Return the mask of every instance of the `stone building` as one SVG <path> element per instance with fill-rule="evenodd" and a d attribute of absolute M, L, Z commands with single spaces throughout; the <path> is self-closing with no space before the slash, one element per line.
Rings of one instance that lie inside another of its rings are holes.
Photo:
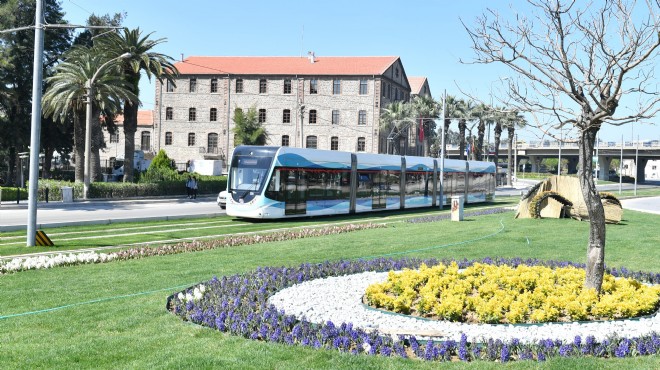
<path fill-rule="evenodd" d="M 135 151 L 142 150 L 148 158 L 158 151 L 158 138 L 154 123 L 154 112 L 149 110 L 139 110 L 138 115 L 137 130 L 135 134 Z M 125 138 L 123 130 L 123 115 L 117 115 L 114 122 L 117 128 L 115 134 L 110 134 L 107 130 L 103 130 L 106 147 L 101 151 L 100 156 L 103 168 L 109 165 L 105 164 L 115 158 L 124 158 Z"/>
<path fill-rule="evenodd" d="M 399 57 L 317 57 L 311 52 L 308 57 L 229 57 L 197 56 L 189 57 L 175 64 L 180 74 L 174 83 L 157 83 L 151 146 L 154 152 L 162 148 L 177 162 L 199 159 L 225 160 L 234 148 L 233 119 L 236 107 L 246 111 L 250 108 L 256 109 L 259 119 L 268 133 L 268 145 L 304 147 L 333 150 L 385 153 L 387 134 L 379 129 L 380 109 L 395 101 L 407 101 L 413 93 L 430 94 L 426 78 L 416 78 L 414 91 Z"/>

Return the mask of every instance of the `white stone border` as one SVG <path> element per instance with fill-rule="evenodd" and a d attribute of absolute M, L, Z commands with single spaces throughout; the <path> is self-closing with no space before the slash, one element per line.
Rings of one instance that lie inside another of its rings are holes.
<path fill-rule="evenodd" d="M 597 322 L 569 323 L 549 323 L 536 325 L 474 324 L 425 320 L 409 316 L 385 313 L 365 307 L 362 303 L 362 297 L 368 285 L 386 280 L 388 272 L 366 272 L 352 275 L 311 280 L 283 290 L 269 298 L 269 302 L 286 313 L 314 323 L 324 323 L 331 320 L 335 325 L 351 322 L 356 327 L 366 330 L 376 329 L 382 333 L 412 335 L 422 339 L 435 339 L 460 341 L 461 333 L 466 333 L 469 342 L 480 342 L 491 338 L 506 341 L 516 338 L 525 343 L 533 342 L 544 339 L 558 339 L 571 344 L 578 334 L 583 340 L 588 336 L 593 336 L 599 342 L 611 335 L 630 338 L 649 334 L 653 332 L 660 332 L 660 314 L 638 319 Z"/>

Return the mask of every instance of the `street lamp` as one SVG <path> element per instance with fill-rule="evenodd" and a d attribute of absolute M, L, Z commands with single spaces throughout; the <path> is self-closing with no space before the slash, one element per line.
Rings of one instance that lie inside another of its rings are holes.
<path fill-rule="evenodd" d="M 125 59 L 130 57 L 133 55 L 127 52 L 106 62 L 100 66 L 91 79 L 88 80 L 86 84 L 87 95 L 86 106 L 85 156 L 84 167 L 84 188 L 83 199 L 88 200 L 88 195 L 90 183 L 91 155 L 91 136 L 92 114 L 93 92 L 93 85 L 100 72 L 106 67 L 120 59 Z"/>

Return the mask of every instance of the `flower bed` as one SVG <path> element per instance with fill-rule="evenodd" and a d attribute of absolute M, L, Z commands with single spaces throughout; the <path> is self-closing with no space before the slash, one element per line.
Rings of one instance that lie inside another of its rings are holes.
<path fill-rule="evenodd" d="M 415 270 L 406 269 L 400 272 L 390 271 L 386 281 L 370 285 L 366 291 L 365 300 L 372 306 L 400 313 L 442 320 L 476 323 L 537 323 L 559 321 L 605 320 L 636 317 L 654 312 L 657 308 L 660 292 L 660 285 L 643 285 L 631 278 L 616 278 L 609 274 L 605 274 L 600 297 L 594 289 L 583 289 L 585 270 L 571 266 L 552 269 L 548 267 L 519 265 L 515 267 L 476 263 L 462 271 L 455 262 L 449 265 L 440 264 L 432 267 L 424 265 Z"/>
<path fill-rule="evenodd" d="M 144 247 L 132 248 L 110 253 L 100 253 L 92 252 L 61 254 L 48 256 L 22 257 L 0 262 L 0 275 L 22 271 L 84 264 L 103 263 L 119 260 L 127 260 L 157 256 L 192 252 L 260 243 L 290 240 L 344 233 L 361 230 L 387 227 L 383 224 L 364 223 L 316 228 L 304 228 L 287 231 L 264 234 L 240 235 L 233 235 L 221 239 L 200 241 L 185 242 L 157 247 Z"/>
<path fill-rule="evenodd" d="M 215 278 L 169 297 L 167 306 L 175 314 L 188 321 L 250 339 L 336 350 L 357 354 L 362 353 L 386 356 L 414 357 L 429 360 L 449 361 L 498 360 L 504 362 L 514 360 L 535 360 L 542 361 L 553 356 L 576 356 L 619 357 L 660 354 L 660 337 L 657 332 L 647 336 L 631 338 L 611 338 L 598 343 L 591 336 L 586 338 L 576 337 L 569 343 L 550 338 L 533 343 L 522 343 L 516 339 L 504 342 L 495 338 L 482 343 L 470 343 L 464 334 L 459 341 L 432 341 L 420 342 L 414 337 L 386 336 L 374 331 L 367 332 L 348 323 L 334 323 L 329 321 L 321 325 L 308 322 L 287 314 L 267 303 L 268 298 L 278 291 L 304 281 L 331 276 L 339 276 L 368 271 L 384 271 L 419 268 L 423 263 L 429 266 L 439 265 L 440 261 L 413 259 L 382 259 L 329 262 L 315 264 L 304 264 L 297 267 L 263 267 L 249 273 Z M 583 268 L 585 266 L 566 262 L 512 259 L 494 259 L 487 258 L 479 261 L 441 261 L 446 265 L 455 262 L 458 268 L 464 269 L 478 262 L 489 265 L 567 267 Z M 660 283 L 660 274 L 607 269 L 612 276 L 631 277 L 651 283 Z"/>

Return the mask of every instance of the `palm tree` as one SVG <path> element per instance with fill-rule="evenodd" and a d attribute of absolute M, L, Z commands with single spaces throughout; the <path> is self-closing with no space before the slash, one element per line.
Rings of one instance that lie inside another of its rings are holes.
<path fill-rule="evenodd" d="M 454 117 L 459 119 L 459 134 L 460 138 L 459 151 L 459 159 L 461 160 L 465 159 L 465 145 L 466 147 L 465 133 L 467 126 L 467 119 L 469 119 L 472 111 L 474 107 L 472 101 L 465 101 L 462 99 L 458 101 L 458 102 L 453 113 Z"/>
<path fill-rule="evenodd" d="M 498 107 L 494 108 L 493 117 L 495 123 L 494 128 L 494 157 L 493 161 L 496 167 L 497 172 L 499 157 L 499 148 L 501 140 L 502 128 L 502 122 L 505 117 L 504 108 Z"/>
<path fill-rule="evenodd" d="M 141 104 L 139 97 L 139 84 L 141 73 L 145 72 L 149 80 L 153 75 L 162 83 L 164 79 L 174 82 L 174 78 L 179 74 L 176 68 L 172 63 L 173 59 L 169 56 L 151 51 L 157 45 L 167 40 L 163 38 L 154 40 L 149 39 L 152 33 L 143 36 L 139 28 L 131 30 L 124 28 L 123 32 L 110 34 L 106 37 L 99 38 L 99 45 L 110 53 L 116 55 L 131 53 L 131 57 L 122 60 L 122 65 L 124 74 L 136 98 L 123 100 L 124 116 L 123 128 L 125 137 L 124 168 L 124 182 L 131 182 L 133 178 L 133 160 L 135 148 L 135 134 L 137 130 L 137 118 L 138 108 Z"/>
<path fill-rule="evenodd" d="M 516 127 L 521 128 L 527 125 L 527 121 L 523 115 L 520 112 L 515 111 L 506 113 L 506 119 L 505 123 L 508 134 L 508 150 L 507 148 L 508 156 L 507 185 L 512 186 L 512 170 L 514 165 L 517 166 L 517 163 L 513 164 L 511 155 L 513 147 L 515 132 Z"/>
<path fill-rule="evenodd" d="M 474 107 L 471 113 L 471 117 L 478 119 L 478 132 L 477 141 L 474 150 L 474 159 L 479 160 L 483 160 L 484 155 L 483 151 L 484 147 L 484 138 L 486 127 L 485 129 L 486 120 L 490 117 L 491 111 L 490 107 L 482 103 L 480 103 Z"/>
<path fill-rule="evenodd" d="M 414 123 L 411 112 L 410 105 L 400 101 L 389 103 L 386 108 L 382 108 L 380 118 L 380 127 L 381 131 L 388 133 L 387 140 L 387 153 L 390 154 L 390 141 L 397 140 L 396 146 L 392 146 L 392 152 L 397 153 L 399 152 L 402 133 L 406 131 L 410 125 Z"/>
<path fill-rule="evenodd" d="M 419 117 L 420 127 L 419 126 L 420 134 L 420 139 L 422 136 L 424 140 L 420 140 L 421 150 L 416 154 L 424 156 L 428 156 L 428 146 L 424 144 L 430 141 L 435 133 L 435 121 L 439 116 L 442 108 L 439 102 L 435 101 L 432 97 L 426 95 L 418 96 L 420 95 L 414 97 L 411 103 L 413 111 L 415 112 L 415 116 Z"/>
<path fill-rule="evenodd" d="M 92 102 L 92 158 L 93 168 L 91 168 L 90 178 L 95 179 L 99 172 L 100 165 L 98 151 L 102 143 L 102 136 L 100 124 L 101 111 L 115 112 L 120 110 L 122 99 L 136 99 L 135 95 L 131 92 L 127 83 L 123 78 L 117 63 L 110 63 L 101 70 L 99 68 L 109 60 L 106 55 L 97 50 L 84 47 L 73 48 L 67 55 L 66 59 L 55 67 L 53 76 L 46 80 L 48 87 L 43 96 L 43 114 L 47 117 L 52 117 L 56 121 L 65 122 L 68 113 L 72 114 L 74 123 L 74 152 L 76 161 L 75 180 L 79 183 L 83 178 L 83 172 L 85 136 L 85 113 L 86 109 L 85 100 L 87 91 L 86 86 L 88 81 L 96 74 L 93 88 L 94 94 Z"/>
<path fill-rule="evenodd" d="M 445 145 L 442 149 L 442 152 L 445 153 L 445 157 L 447 157 L 446 145 L 448 142 L 449 129 L 451 121 L 459 116 L 462 108 L 461 104 L 461 100 L 457 100 L 454 96 L 448 95 L 447 94 L 445 104 L 445 114 L 444 127 L 445 139 L 444 141 Z"/>

